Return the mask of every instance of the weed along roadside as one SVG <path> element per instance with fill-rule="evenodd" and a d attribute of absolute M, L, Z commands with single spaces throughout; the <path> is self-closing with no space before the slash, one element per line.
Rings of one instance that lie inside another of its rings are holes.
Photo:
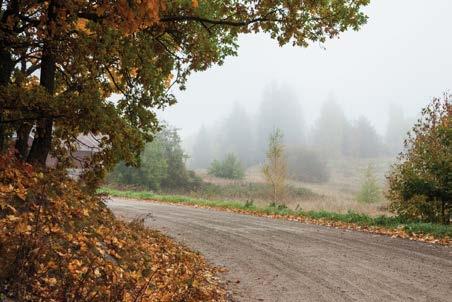
<path fill-rule="evenodd" d="M 294 210 L 279 206 L 258 207 L 251 203 L 235 201 L 198 199 L 179 195 L 161 195 L 150 192 L 142 191 L 123 191 L 104 187 L 98 190 L 98 193 L 108 195 L 114 197 L 119 197 L 131 199 L 145 200 L 151 202 L 160 202 L 192 206 L 239 213 L 244 214 L 296 221 L 306 223 L 316 224 L 338 228 L 353 230 L 396 237 L 449 246 L 452 235 L 452 227 L 448 225 L 444 225 L 404 220 L 398 217 L 379 216 L 373 217 L 367 215 L 350 212 L 344 214 L 325 211 L 312 211 Z"/>

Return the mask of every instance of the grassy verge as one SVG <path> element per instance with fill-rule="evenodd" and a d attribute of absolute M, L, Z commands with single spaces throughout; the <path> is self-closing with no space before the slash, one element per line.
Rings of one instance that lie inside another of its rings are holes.
<path fill-rule="evenodd" d="M 111 196 L 138 199 L 144 199 L 201 206 L 224 209 L 240 210 L 246 212 L 250 212 L 258 214 L 287 216 L 342 223 L 353 224 L 362 227 L 373 227 L 384 228 L 390 230 L 403 230 L 408 234 L 420 234 L 431 235 L 437 238 L 441 238 L 452 237 L 452 227 L 444 225 L 409 221 L 404 220 L 398 217 L 380 216 L 373 217 L 368 215 L 349 212 L 344 214 L 325 211 L 312 211 L 294 210 L 277 206 L 257 207 L 253 204 L 245 203 L 236 201 L 220 200 L 211 200 L 194 198 L 178 195 L 161 195 L 150 192 L 142 191 L 124 191 L 108 188 L 101 188 L 98 193 L 107 194 Z"/>

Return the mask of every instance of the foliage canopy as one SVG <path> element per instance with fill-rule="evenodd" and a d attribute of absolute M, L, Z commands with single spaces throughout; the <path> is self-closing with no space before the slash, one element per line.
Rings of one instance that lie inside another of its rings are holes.
<path fill-rule="evenodd" d="M 16 145 L 20 156 L 30 162 L 44 164 L 49 151 L 58 157 L 61 163 L 70 163 L 70 153 L 76 148 L 78 135 L 90 133 L 98 137 L 101 149 L 88 165 L 93 176 L 102 176 L 105 170 L 121 160 L 135 165 L 145 142 L 160 128 L 154 110 L 173 104 L 177 101 L 169 89 L 174 85 L 184 88 L 187 77 L 191 72 L 205 70 L 213 64 L 222 64 L 227 56 L 236 54 L 238 34 L 266 32 L 281 45 L 289 43 L 306 47 L 312 41 L 325 41 L 348 29 L 356 30 L 367 21 L 361 7 L 368 4 L 369 0 L 306 1 L 260 0 L 239 1 L 233 0 L 210 1 L 120 0 L 116 1 L 58 0 L 39 1 L 1 0 L 0 5 L 0 141 L 2 148 L 14 132 L 17 136 Z M 30 149 L 27 143 L 31 130 L 35 134 Z"/>

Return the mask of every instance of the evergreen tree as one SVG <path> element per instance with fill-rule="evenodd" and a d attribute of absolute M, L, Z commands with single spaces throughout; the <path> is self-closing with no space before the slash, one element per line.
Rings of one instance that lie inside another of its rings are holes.
<path fill-rule="evenodd" d="M 349 149 L 348 151 L 351 156 L 359 158 L 365 158 L 376 157 L 382 154 L 383 148 L 382 141 L 380 137 L 377 133 L 375 129 L 371 124 L 369 120 L 363 116 L 360 116 L 356 122 L 352 125 L 351 131 L 346 133 L 351 137 L 348 139 Z"/>
<path fill-rule="evenodd" d="M 338 103 L 331 97 L 322 105 L 319 117 L 315 123 L 311 136 L 311 140 L 314 148 L 323 156 L 331 158 L 335 158 L 340 156 L 344 153 L 347 153 L 348 144 L 346 136 L 346 133 L 350 128 L 342 109 Z"/>
<path fill-rule="evenodd" d="M 305 143 L 305 126 L 300 105 L 294 93 L 288 88 L 274 85 L 266 90 L 260 106 L 257 123 L 257 144 L 258 154 L 262 160 L 265 155 L 265 151 L 268 141 L 268 137 L 273 134 L 274 129 L 280 129 L 284 134 L 284 144 L 290 146 L 299 146 Z"/>
<path fill-rule="evenodd" d="M 191 168 L 207 168 L 214 158 L 213 153 L 213 142 L 211 138 L 210 134 L 204 124 L 200 129 L 196 137 L 193 148 L 191 156 L 192 160 L 191 161 Z"/>
<path fill-rule="evenodd" d="M 236 154 L 240 160 L 246 167 L 256 163 L 255 154 L 255 145 L 253 124 L 250 118 L 244 109 L 237 103 L 236 103 L 230 114 L 225 120 L 221 128 L 220 133 L 221 140 L 220 145 L 223 152 L 222 156 L 229 153 Z"/>
<path fill-rule="evenodd" d="M 187 156 L 184 152 L 181 146 L 181 140 L 177 130 L 167 125 L 165 125 L 161 131 L 156 135 L 154 140 L 146 145 L 140 156 L 140 167 L 134 167 L 128 166 L 123 162 L 119 163 L 112 172 L 109 177 L 111 181 L 122 184 L 141 185 L 154 190 L 159 190 L 160 188 L 171 189 L 190 189 L 196 184 L 197 180 L 191 171 L 187 171 L 185 163 Z"/>
<path fill-rule="evenodd" d="M 409 123 L 405 117 L 403 112 L 401 108 L 394 105 L 390 109 L 388 115 L 388 120 L 386 132 L 385 137 L 385 143 L 388 151 L 391 155 L 395 155 L 403 151 L 403 145 L 404 139 L 409 129 Z"/>

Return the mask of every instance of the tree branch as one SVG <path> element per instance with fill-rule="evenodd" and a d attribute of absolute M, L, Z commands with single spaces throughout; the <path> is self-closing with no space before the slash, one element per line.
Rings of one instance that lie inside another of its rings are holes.
<path fill-rule="evenodd" d="M 14 119 L 10 120 L 4 120 L 0 121 L 0 124 L 10 124 L 18 122 L 34 121 L 38 119 L 45 118 L 61 118 L 66 116 L 64 115 L 41 115 L 39 116 L 31 117 Z"/>
<path fill-rule="evenodd" d="M 267 14 L 261 17 L 256 18 L 247 20 L 239 21 L 230 20 L 226 19 L 218 20 L 210 19 L 199 16 L 164 16 L 160 18 L 160 22 L 171 22 L 188 21 L 192 21 L 199 22 L 204 25 L 206 24 L 219 25 L 225 25 L 237 27 L 247 26 L 248 25 L 259 22 L 283 22 L 279 19 L 272 19 L 268 17 L 273 14 L 277 11 L 272 11 Z"/>

